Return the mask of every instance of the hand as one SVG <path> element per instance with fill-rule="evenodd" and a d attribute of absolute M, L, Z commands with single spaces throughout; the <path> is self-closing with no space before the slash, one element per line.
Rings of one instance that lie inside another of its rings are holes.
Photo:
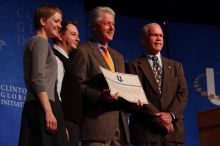
<path fill-rule="evenodd" d="M 140 100 L 138 100 L 137 105 L 138 107 L 142 107 L 143 106 L 143 102 Z"/>
<path fill-rule="evenodd" d="M 52 111 L 48 111 L 50 112 L 46 112 L 45 115 L 46 124 L 46 128 L 49 133 L 55 133 L 57 129 L 57 121 Z"/>
<path fill-rule="evenodd" d="M 162 127 L 164 127 L 167 131 L 168 134 L 170 134 L 174 132 L 174 127 L 172 123 L 172 118 L 170 114 L 171 113 L 165 112 L 160 112 L 155 114 L 156 118 L 156 123 Z"/>
<path fill-rule="evenodd" d="M 143 102 L 141 100 L 137 100 L 139 101 L 135 104 L 137 105 L 134 105 L 135 109 L 138 110 L 142 108 L 143 106 Z"/>
<path fill-rule="evenodd" d="M 172 123 L 166 124 L 167 123 L 162 123 L 164 124 L 160 125 L 166 129 L 168 134 L 170 134 L 174 132 L 174 127 Z"/>
<path fill-rule="evenodd" d="M 156 113 L 155 115 L 160 118 L 162 122 L 167 123 L 172 123 L 172 117 L 169 112 L 158 112 L 160 113 Z"/>
<path fill-rule="evenodd" d="M 104 101 L 109 102 L 113 102 L 118 100 L 118 91 L 116 94 L 112 95 L 110 95 L 110 90 L 108 89 L 103 89 L 101 92 L 100 96 Z"/>

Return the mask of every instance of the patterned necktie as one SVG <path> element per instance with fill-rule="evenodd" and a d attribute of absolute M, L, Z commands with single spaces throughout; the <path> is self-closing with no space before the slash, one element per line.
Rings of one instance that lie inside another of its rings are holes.
<path fill-rule="evenodd" d="M 161 92 L 162 78 L 162 68 L 159 63 L 158 57 L 154 56 L 151 57 L 151 58 L 153 62 L 153 71 L 155 75 L 155 78 L 159 88 L 160 94 Z"/>
<path fill-rule="evenodd" d="M 112 72 L 115 72 L 115 68 L 113 63 L 111 57 L 107 48 L 107 46 L 103 46 L 105 45 L 101 46 L 101 47 L 103 50 L 103 55 L 105 59 L 107 64 L 108 64 L 109 67 Z"/>

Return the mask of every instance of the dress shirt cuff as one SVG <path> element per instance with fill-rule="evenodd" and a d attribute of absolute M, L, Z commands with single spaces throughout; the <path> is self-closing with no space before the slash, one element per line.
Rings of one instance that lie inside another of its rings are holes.
<path fill-rule="evenodd" d="M 172 122 L 174 122 L 174 124 L 177 120 L 176 116 L 173 114 L 175 113 L 169 112 L 172 118 Z"/>

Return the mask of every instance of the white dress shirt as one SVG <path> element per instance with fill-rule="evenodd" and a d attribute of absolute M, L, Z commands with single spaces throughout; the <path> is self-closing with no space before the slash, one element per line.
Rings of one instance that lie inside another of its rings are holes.
<path fill-rule="evenodd" d="M 159 63 L 162 69 L 163 67 L 161 57 L 160 51 L 159 53 L 155 55 L 151 55 L 146 52 L 145 51 L 145 55 L 146 55 L 148 60 L 150 64 L 152 69 L 153 69 L 153 62 L 151 58 L 152 56 L 156 56 L 158 59 Z"/>
<path fill-rule="evenodd" d="M 63 62 L 55 55 L 57 62 L 58 67 L 57 70 L 58 68 L 57 81 L 57 90 L 60 101 L 62 101 L 61 98 L 60 94 L 62 85 L 62 83 L 64 76 L 65 70 L 63 64 Z M 58 50 L 61 54 L 67 58 L 69 58 L 67 53 L 60 47 L 58 45 L 54 44 L 53 47 L 54 49 Z"/>

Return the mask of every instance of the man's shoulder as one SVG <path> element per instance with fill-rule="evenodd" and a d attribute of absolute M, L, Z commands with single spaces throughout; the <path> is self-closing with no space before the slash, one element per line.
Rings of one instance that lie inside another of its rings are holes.
<path fill-rule="evenodd" d="M 93 39 L 89 39 L 83 42 L 80 42 L 78 46 L 80 48 L 97 48 L 97 41 L 96 43 Z"/>
<path fill-rule="evenodd" d="M 165 57 L 162 57 L 162 60 L 168 63 L 175 64 L 182 64 L 182 63 L 176 60 L 169 58 Z"/>
<path fill-rule="evenodd" d="M 122 53 L 121 53 L 117 50 L 115 48 L 109 47 L 109 50 L 115 54 L 116 55 L 123 57 Z"/>
<path fill-rule="evenodd" d="M 89 41 L 89 40 L 81 43 L 79 43 L 78 48 L 89 48 L 91 46 L 89 44 L 93 43 Z"/>
<path fill-rule="evenodd" d="M 178 69 L 179 68 L 183 68 L 183 67 L 182 63 L 176 60 L 164 57 L 162 57 L 162 61 L 164 65 L 168 66 L 172 66 L 174 68 Z"/>
<path fill-rule="evenodd" d="M 141 63 L 144 59 L 144 56 L 142 56 L 144 55 L 140 56 L 128 61 L 127 64 L 137 64 Z"/>

